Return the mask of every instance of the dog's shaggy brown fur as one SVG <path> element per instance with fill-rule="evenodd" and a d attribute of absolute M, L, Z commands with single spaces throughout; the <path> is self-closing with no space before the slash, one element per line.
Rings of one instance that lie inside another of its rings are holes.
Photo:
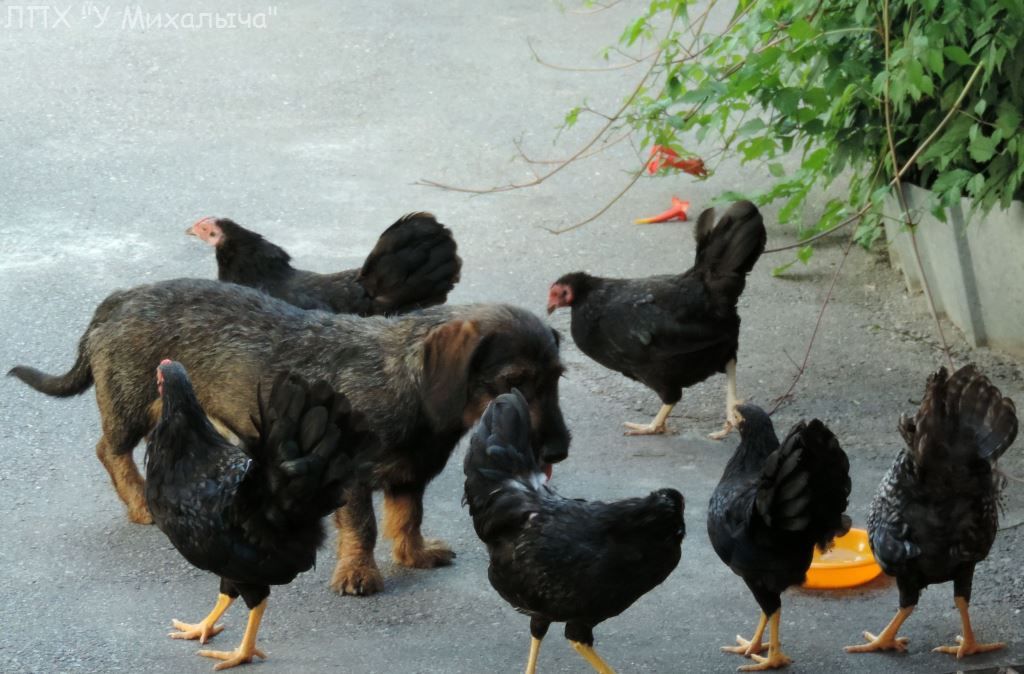
<path fill-rule="evenodd" d="M 370 482 L 350 490 L 346 506 L 336 513 L 340 551 L 331 587 L 342 593 L 368 594 L 381 590 L 382 580 L 373 558 L 377 530 L 371 496 L 375 489 L 385 490 L 384 534 L 393 539 L 393 557 L 402 565 L 424 568 L 450 563 L 455 554 L 439 541 L 425 540 L 420 532 L 424 487 L 441 471 L 459 438 L 476 422 L 491 399 L 516 387 L 530 400 L 534 447 L 540 459 L 552 464 L 566 457 L 570 438 L 558 403 L 558 381 L 562 371 L 556 333 L 530 312 L 506 305 L 441 306 L 397 318 L 362 318 L 302 310 L 248 288 L 211 281 L 179 279 L 112 293 L 98 308 L 79 345 L 78 359 L 68 373 L 56 377 L 22 365 L 9 373 L 48 395 L 67 396 L 83 393 L 94 382 L 103 431 L 96 450 L 133 522 L 150 523 L 143 494 L 143 484 L 130 453 L 153 426 L 160 407 L 153 372 L 163 358 L 178 360 L 188 369 L 199 400 L 209 416 L 244 442 L 254 439 L 258 388 L 268 389 L 277 373 L 286 369 L 308 379 L 326 379 L 365 413 L 383 448 Z"/>

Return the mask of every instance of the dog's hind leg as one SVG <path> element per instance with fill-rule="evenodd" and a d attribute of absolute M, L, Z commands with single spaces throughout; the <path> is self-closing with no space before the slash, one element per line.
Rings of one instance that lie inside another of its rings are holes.
<path fill-rule="evenodd" d="M 395 561 L 402 565 L 415 568 L 432 568 L 451 564 L 456 555 L 444 542 L 434 539 L 424 539 L 421 532 L 423 513 L 423 487 L 403 487 L 402 489 L 386 488 L 384 496 L 384 536 L 393 540 L 392 554 Z"/>
<path fill-rule="evenodd" d="M 101 436 L 96 446 L 96 452 L 97 456 L 107 471 L 120 498 L 126 505 L 130 521 L 140 524 L 152 524 L 153 520 L 147 506 L 145 496 L 144 481 L 130 453 L 118 454 L 113 451 L 105 436 Z"/>
<path fill-rule="evenodd" d="M 335 512 L 335 522 L 338 529 L 338 559 L 330 585 L 332 589 L 339 593 L 365 596 L 377 593 L 383 589 L 383 579 L 374 559 L 374 550 L 377 534 L 376 522 L 372 500 L 372 489 L 364 484 L 349 489 L 346 495 L 346 505 Z"/>

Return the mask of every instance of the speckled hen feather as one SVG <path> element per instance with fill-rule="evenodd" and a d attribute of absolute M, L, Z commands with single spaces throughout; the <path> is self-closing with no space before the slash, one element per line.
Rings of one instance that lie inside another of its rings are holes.
<path fill-rule="evenodd" d="M 1003 481 L 993 465 L 1014 441 L 1018 427 L 1014 404 L 970 364 L 949 377 L 943 368 L 928 378 L 925 396 L 916 415 L 902 417 L 898 427 L 907 444 L 881 482 L 867 519 L 873 552 L 885 571 L 899 580 L 901 608 L 916 604 L 921 590 L 929 584 L 956 581 L 955 593 L 969 600 L 974 565 L 986 557 L 994 541 L 998 524 L 999 496 Z"/>

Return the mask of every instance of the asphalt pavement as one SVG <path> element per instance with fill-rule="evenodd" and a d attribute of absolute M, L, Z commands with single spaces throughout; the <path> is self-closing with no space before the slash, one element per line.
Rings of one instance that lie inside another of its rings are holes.
<path fill-rule="evenodd" d="M 577 68 L 602 68 L 600 53 L 642 7 L 630 1 L 593 14 L 549 2 L 300 2 L 246 9 L 189 2 L 125 5 L 77 1 L 60 5 L 0 3 L 0 365 L 26 364 L 63 373 L 95 306 L 114 289 L 175 277 L 215 277 L 213 253 L 183 230 L 202 215 L 230 216 L 289 250 L 298 266 L 323 272 L 357 266 L 383 228 L 407 211 L 430 210 L 454 230 L 464 261 L 463 278 L 450 301 L 510 301 L 543 313 L 548 284 L 563 273 L 580 269 L 614 277 L 678 272 L 693 262 L 691 223 L 634 227 L 631 219 L 663 211 L 675 193 L 700 210 L 723 190 L 766 183 L 765 168 L 724 163 L 703 183 L 686 176 L 644 180 L 596 221 L 561 237 L 548 233 L 591 215 L 621 190 L 638 158 L 628 141 L 566 169 L 534 188 L 477 196 L 414 185 L 420 178 L 473 187 L 529 182 L 553 165 L 525 163 L 515 142 L 532 158 L 568 157 L 603 121 L 590 114 L 552 143 L 565 112 L 586 100 L 596 110 L 614 110 L 637 80 L 643 67 L 597 72 L 555 69 L 533 60 L 528 40 L 547 63 Z M 194 621 L 206 614 L 217 594 L 217 578 L 188 566 L 157 528 L 130 524 L 93 452 L 99 425 L 93 395 L 54 400 L 6 377 L 0 380 L 0 672 L 206 672 L 213 662 L 196 656 L 197 645 L 167 638 L 171 617 Z M 669 420 L 672 435 L 624 439 L 621 421 L 646 421 L 660 406 L 653 393 L 589 361 L 566 339 L 562 405 L 574 437 L 569 459 L 555 469 L 553 484 L 566 496 L 609 500 L 673 485 L 688 499 L 682 562 L 669 579 L 624 614 L 596 628 L 597 649 L 618 672 L 728 672 L 743 661 L 717 649 L 754 629 L 758 609 L 745 587 L 713 554 L 704 529 L 707 501 L 737 441 L 705 438 L 722 423 L 724 376 L 689 389 Z M 270 657 L 247 672 L 521 672 L 529 647 L 528 620 L 508 607 L 486 582 L 487 557 L 462 506 L 461 445 L 427 493 L 424 532 L 445 539 L 459 554 L 453 567 L 427 571 L 398 569 L 380 544 L 376 555 L 387 580 L 383 594 L 367 598 L 339 597 L 326 587 L 335 554 L 328 544 L 316 569 L 273 591 L 259 641 Z M 927 374 L 942 363 L 921 298 L 909 296 L 880 253 L 857 250 L 849 256 L 793 400 L 775 416 L 780 427 L 817 415 L 832 427 L 850 456 L 855 481 L 850 513 L 862 525 L 874 489 L 901 444 L 895 420 L 917 405 Z M 862 588 L 835 594 L 794 589 L 783 597 L 782 638 L 794 672 L 948 672 L 960 665 L 930 648 L 951 642 L 960 629 L 949 585 L 930 588 L 903 631 L 911 643 L 907 655 L 845 655 L 840 648 L 884 627 L 897 607 L 894 584 L 882 578 Z M 761 260 L 740 303 L 743 322 L 738 378 L 741 397 L 764 404 L 786 390 L 803 355 L 841 249 L 826 241 L 811 263 L 782 280 L 769 275 L 785 254 Z M 1020 439 L 1002 464 L 1010 475 L 1001 536 L 975 578 L 974 625 L 981 639 L 1009 641 L 1007 650 L 971 659 L 964 668 L 1024 663 L 1024 488 L 1024 448 Z M 1006 393 L 1024 401 L 1024 373 L 1018 360 L 969 347 L 950 329 L 958 363 L 975 359 Z M 539 656 L 542 673 L 591 671 L 553 629 Z M 215 647 L 234 647 L 244 629 L 245 611 L 232 608 Z M 771 246 L 793 241 L 765 209 Z M 568 334 L 568 313 L 555 313 L 550 322 Z"/>

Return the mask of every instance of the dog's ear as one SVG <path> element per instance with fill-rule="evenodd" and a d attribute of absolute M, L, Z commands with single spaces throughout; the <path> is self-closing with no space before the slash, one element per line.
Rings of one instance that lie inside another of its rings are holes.
<path fill-rule="evenodd" d="M 424 339 L 424 360 L 422 380 L 422 401 L 427 414 L 435 428 L 447 428 L 461 422 L 463 411 L 468 401 L 468 390 L 469 369 L 475 352 L 481 341 L 481 335 L 475 321 L 453 320 L 432 329 Z"/>

